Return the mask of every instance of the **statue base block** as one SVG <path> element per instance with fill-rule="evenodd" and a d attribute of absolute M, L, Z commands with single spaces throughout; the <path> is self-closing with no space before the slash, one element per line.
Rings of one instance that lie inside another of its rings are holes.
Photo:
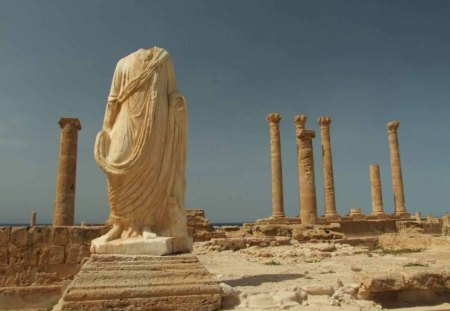
<path fill-rule="evenodd" d="M 221 288 L 213 279 L 211 275 L 199 261 L 197 257 L 191 254 L 181 254 L 168 256 L 92 255 L 83 266 L 81 270 L 69 285 L 59 302 L 52 310 L 57 311 L 74 311 L 87 310 L 91 311 L 110 310 L 158 310 L 209 311 L 218 310 L 221 306 Z"/>
<path fill-rule="evenodd" d="M 91 241 L 96 254 L 114 254 L 137 255 L 151 255 L 160 256 L 174 253 L 177 250 L 174 250 L 173 243 L 175 239 L 171 237 L 159 237 L 147 239 L 140 237 L 132 237 L 134 238 L 118 239 L 107 242 L 103 241 L 100 239 Z"/>

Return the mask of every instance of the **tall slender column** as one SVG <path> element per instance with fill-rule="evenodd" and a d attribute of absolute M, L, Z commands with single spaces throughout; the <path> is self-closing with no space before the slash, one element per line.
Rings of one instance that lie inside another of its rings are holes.
<path fill-rule="evenodd" d="M 335 198 L 335 194 L 334 179 L 332 157 L 330 134 L 330 128 L 331 118 L 326 116 L 318 118 L 318 122 L 320 126 L 321 132 L 322 157 L 323 177 L 324 194 L 325 212 L 325 216 L 333 218 L 333 217 L 337 216 L 336 209 Z"/>
<path fill-rule="evenodd" d="M 395 210 L 395 215 L 399 215 L 399 216 L 407 214 L 405 204 L 404 192 L 402 176 L 400 157 L 397 132 L 400 122 L 398 121 L 388 122 L 387 124 L 389 145 L 390 151 L 391 168 L 392 180 L 392 184 L 394 196 Z"/>
<path fill-rule="evenodd" d="M 284 210 L 283 197 L 282 167 L 281 156 L 281 151 L 280 134 L 279 125 L 281 118 L 280 114 L 276 113 L 272 113 L 266 116 L 266 118 L 269 123 L 270 135 L 271 157 L 272 186 L 272 217 L 276 218 L 285 216 Z"/>
<path fill-rule="evenodd" d="M 314 164 L 312 140 L 315 136 L 315 131 L 305 129 L 307 118 L 305 115 L 297 115 L 294 119 L 296 128 L 297 142 L 297 152 L 298 164 L 299 182 L 300 204 L 300 215 L 302 224 L 315 224 L 317 221 L 317 213 L 316 194 L 315 183 Z"/>
<path fill-rule="evenodd" d="M 78 138 L 78 131 L 81 130 L 81 126 L 80 121 L 76 118 L 61 118 L 59 121 L 61 131 L 60 136 L 60 141 L 59 158 L 55 199 L 53 215 L 53 226 L 70 226 L 74 224 L 74 213 L 75 199 L 76 177 L 77 148 Z"/>
<path fill-rule="evenodd" d="M 373 164 L 371 165 L 370 166 L 370 177 L 371 185 L 372 207 L 372 213 L 373 215 L 377 215 L 384 214 L 383 204 L 382 197 L 382 190 L 380 174 L 379 165 Z"/>

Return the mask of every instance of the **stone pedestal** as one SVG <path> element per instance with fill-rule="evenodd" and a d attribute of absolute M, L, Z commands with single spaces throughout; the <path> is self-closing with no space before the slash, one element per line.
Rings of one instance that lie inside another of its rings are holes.
<path fill-rule="evenodd" d="M 370 177 L 371 185 L 372 207 L 372 214 L 375 215 L 379 215 L 384 214 L 384 211 L 382 197 L 382 190 L 380 173 L 379 169 L 379 165 L 373 164 L 374 165 L 370 165 Z"/>
<path fill-rule="evenodd" d="M 266 116 L 267 121 L 269 122 L 270 136 L 271 163 L 272 183 L 272 217 L 277 218 L 285 216 L 284 210 L 283 195 L 282 168 L 281 155 L 281 151 L 280 134 L 279 125 L 281 118 L 280 114 L 276 113 L 273 113 Z"/>
<path fill-rule="evenodd" d="M 335 198 L 334 176 L 333 171 L 332 156 L 331 145 L 330 132 L 330 128 L 331 118 L 326 116 L 318 118 L 318 122 L 320 126 L 321 132 L 322 157 L 323 177 L 324 194 L 325 212 L 325 217 L 330 218 L 336 218 L 337 216 Z"/>
<path fill-rule="evenodd" d="M 364 217 L 360 208 L 350 208 L 349 211 L 349 216 L 353 218 L 354 219 L 360 219 Z"/>
<path fill-rule="evenodd" d="M 405 201 L 403 183 L 399 149 L 397 132 L 400 122 L 398 121 L 394 121 L 387 124 L 388 134 L 390 153 L 391 164 L 392 184 L 394 196 L 395 210 L 395 215 L 400 216 L 408 215 L 405 206 Z"/>
<path fill-rule="evenodd" d="M 307 117 L 303 115 L 299 115 L 294 118 L 296 128 L 297 144 L 298 171 L 299 177 L 300 209 L 300 215 L 302 224 L 317 224 L 317 214 L 316 193 L 315 184 L 314 163 L 312 139 L 315 137 L 315 131 L 311 130 L 306 130 L 305 128 Z"/>
<path fill-rule="evenodd" d="M 115 310 L 160 310 L 209 311 L 218 310 L 221 305 L 221 288 L 214 280 L 210 274 L 194 255 L 186 254 L 185 255 L 163 256 L 137 256 L 115 255 L 92 255 L 69 285 L 59 302 L 52 310 L 57 311 L 71 311 L 88 310 L 92 311 Z"/>
<path fill-rule="evenodd" d="M 77 149 L 78 137 L 78 131 L 81 130 L 81 125 L 79 120 L 75 118 L 60 118 L 59 123 L 61 130 L 58 168 L 56 188 L 56 192 L 53 215 L 53 226 L 70 226 L 74 225 L 74 214 L 75 200 L 76 178 Z"/>
<path fill-rule="evenodd" d="M 137 237 L 133 237 L 124 239 L 116 239 L 108 242 L 104 241 L 100 238 L 92 241 L 92 246 L 96 253 L 101 254 L 114 254 L 137 255 L 151 255 L 160 256 L 180 252 L 186 252 L 192 250 L 192 238 L 186 237 L 186 239 L 190 239 L 190 241 L 179 241 L 183 238 L 165 237 L 145 238 L 141 236 Z"/>

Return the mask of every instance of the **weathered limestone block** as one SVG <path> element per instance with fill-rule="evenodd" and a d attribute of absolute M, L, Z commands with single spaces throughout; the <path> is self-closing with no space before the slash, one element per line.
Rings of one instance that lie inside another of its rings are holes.
<path fill-rule="evenodd" d="M 420 272 L 414 271 L 416 272 L 404 273 L 405 286 L 409 289 L 432 290 L 435 292 L 445 292 L 450 290 L 450 273 L 439 271 Z"/>
<path fill-rule="evenodd" d="M 8 248 L 9 258 L 9 264 L 20 265 L 26 266 L 35 264 L 35 260 L 33 257 L 33 251 L 31 248 L 27 248 L 15 247 L 17 246 L 11 244 Z"/>
<path fill-rule="evenodd" d="M 11 230 L 11 240 L 10 238 L 11 243 L 18 247 L 27 246 L 30 241 L 29 232 L 29 228 L 25 227 L 12 227 Z"/>
<path fill-rule="evenodd" d="M 7 245 L 9 243 L 10 239 L 10 235 L 11 227 L 0 227 L 0 245 Z"/>
<path fill-rule="evenodd" d="M 90 256 L 90 253 L 89 246 L 78 244 L 72 244 L 72 245 L 66 248 L 66 263 L 69 264 L 78 264 L 85 258 Z"/>
<path fill-rule="evenodd" d="M 298 241 L 323 240 L 332 240 L 341 239 L 346 236 L 340 230 L 340 226 L 336 226 L 333 224 L 330 225 L 303 225 L 297 226 L 292 229 L 292 238 Z"/>
<path fill-rule="evenodd" d="M 103 234 L 104 228 L 105 227 L 99 226 L 94 226 L 90 227 L 68 227 L 69 236 L 71 243 L 79 244 L 90 245 L 92 240 L 97 238 Z"/>
<path fill-rule="evenodd" d="M 41 285 L 52 285 L 59 284 L 63 281 L 61 277 L 60 278 L 56 272 L 38 272 L 36 275 L 35 281 L 32 286 Z"/>
<path fill-rule="evenodd" d="M 208 219 L 206 219 L 205 215 L 205 211 L 201 209 L 188 209 L 187 208 L 186 213 L 187 226 L 195 228 L 196 227 L 206 227 L 210 225 Z"/>
<path fill-rule="evenodd" d="M 4 281 L 4 286 L 28 286 L 32 284 L 32 279 L 33 271 L 31 267 L 29 266 L 25 266 L 21 264 L 15 264 L 11 265 L 11 264 L 6 268 L 5 269 L 5 275 L 6 277 Z"/>
<path fill-rule="evenodd" d="M 287 236 L 291 236 L 291 230 L 289 226 L 287 225 L 254 225 L 252 231 L 254 237 L 262 237 Z"/>
<path fill-rule="evenodd" d="M 97 255 L 93 255 L 84 265 L 67 289 L 59 303 L 53 310 L 70 311 L 88 310 L 92 311 L 109 310 L 162 310 L 209 311 L 218 310 L 221 305 L 221 288 L 194 255 L 157 256 Z"/>
<path fill-rule="evenodd" d="M 48 308 L 56 303 L 61 295 L 61 285 L 51 286 L 35 286 L 13 287 L 6 287 L 0 288 L 0 299 L 2 310 L 49 310 Z"/>
<path fill-rule="evenodd" d="M 64 263 L 65 255 L 65 250 L 64 246 L 53 245 L 49 247 L 49 264 L 59 264 Z"/>
<path fill-rule="evenodd" d="M 41 248 L 39 255 L 39 266 L 43 267 L 49 264 L 50 250 L 48 246 Z"/>
<path fill-rule="evenodd" d="M 34 245 L 39 244 L 49 243 L 51 240 L 51 227 L 37 226 L 30 228 L 29 232 L 31 236 L 31 241 L 32 241 Z"/>
<path fill-rule="evenodd" d="M 405 281 L 403 275 L 400 273 L 384 273 L 376 275 L 364 273 L 357 273 L 354 277 L 354 281 L 359 284 L 363 286 L 371 292 L 376 292 L 397 291 L 401 290 L 405 288 Z"/>
<path fill-rule="evenodd" d="M 246 243 L 245 239 L 241 238 L 224 238 L 222 239 L 213 239 L 210 241 L 211 245 L 220 247 L 221 248 L 217 250 L 230 250 L 235 251 L 241 249 L 246 248 Z"/>
<path fill-rule="evenodd" d="M 58 226 L 53 226 L 52 229 L 52 241 L 54 244 L 61 245 L 66 245 L 68 241 L 68 232 L 67 227 L 63 226 L 57 227 Z"/>
<path fill-rule="evenodd" d="M 354 275 L 355 282 L 359 284 L 359 288 L 358 297 L 365 299 L 383 300 L 388 294 L 391 299 L 395 299 L 407 301 L 411 301 L 411 296 L 415 295 L 416 299 L 412 299 L 416 302 L 427 302 L 431 296 L 435 298 L 440 294 L 450 292 L 450 277 L 449 273 L 441 270 L 429 270 L 427 271 L 414 271 L 408 272 L 404 271 L 396 273 L 385 273 L 377 274 L 376 272 L 368 273 L 358 273 Z"/>

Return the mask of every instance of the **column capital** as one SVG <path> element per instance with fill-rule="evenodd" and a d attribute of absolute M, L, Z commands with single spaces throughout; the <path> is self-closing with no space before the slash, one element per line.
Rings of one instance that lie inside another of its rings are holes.
<path fill-rule="evenodd" d="M 272 123 L 279 124 L 281 120 L 281 115 L 278 113 L 271 113 L 266 116 L 266 120 L 270 123 Z"/>
<path fill-rule="evenodd" d="M 388 132 L 389 133 L 393 133 L 397 132 L 398 126 L 399 128 L 400 122 L 398 121 L 390 121 L 392 122 L 388 122 L 386 126 L 387 126 Z"/>
<path fill-rule="evenodd" d="M 327 116 L 322 116 L 318 118 L 318 123 L 321 128 L 324 127 L 329 127 L 329 126 L 331 122 L 331 118 Z"/>
<path fill-rule="evenodd" d="M 60 119 L 58 123 L 61 129 L 63 129 L 66 125 L 70 125 L 74 127 L 78 130 L 81 130 L 81 124 L 78 118 L 63 118 L 65 117 L 61 118 Z"/>
<path fill-rule="evenodd" d="M 307 120 L 307 117 L 304 115 L 296 115 L 294 118 L 294 122 L 297 128 L 301 129 L 305 129 Z"/>

